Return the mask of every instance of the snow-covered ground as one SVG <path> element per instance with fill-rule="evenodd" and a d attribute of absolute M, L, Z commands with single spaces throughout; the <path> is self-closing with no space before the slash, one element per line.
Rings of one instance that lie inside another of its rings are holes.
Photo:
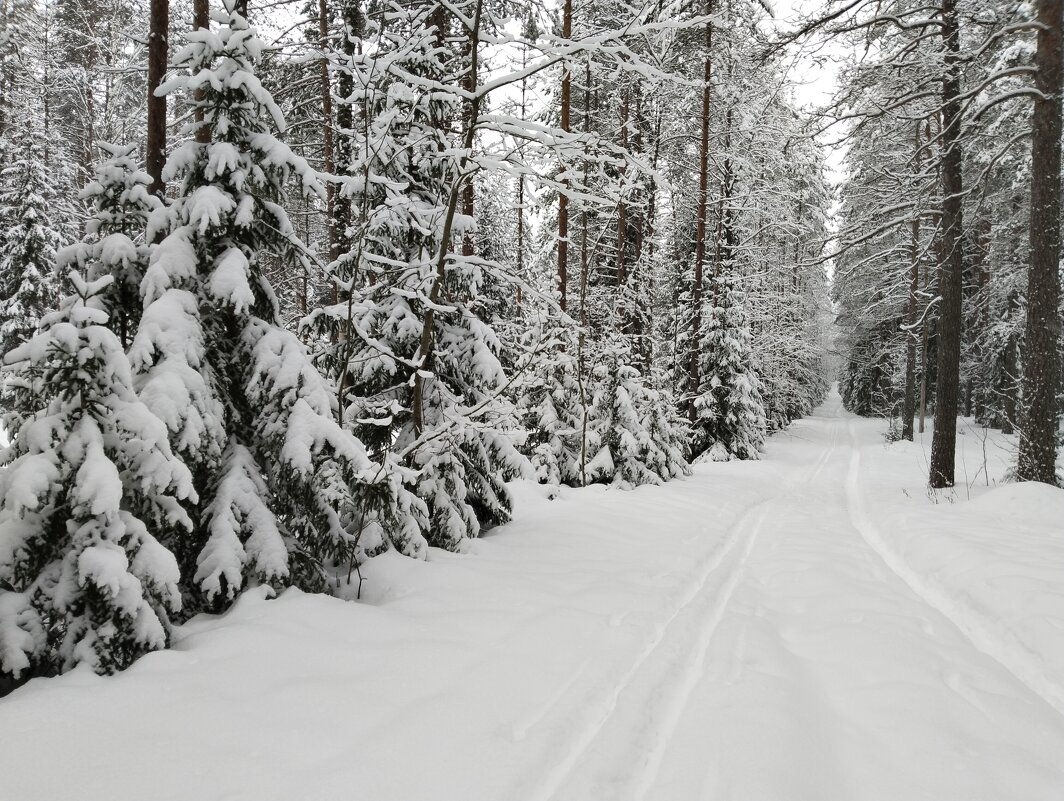
<path fill-rule="evenodd" d="M 389 555 L 367 565 L 361 604 L 289 592 L 273 601 L 247 596 L 226 617 L 197 619 L 183 627 L 175 650 L 149 655 L 120 677 L 104 680 L 84 671 L 32 683 L 0 701 L 0 801 L 268 801 L 367 799 L 378 801 L 696 801 L 1060 801 L 1064 796 L 1064 491 L 1032 486 L 992 487 L 1009 462 L 1007 439 L 965 428 L 959 490 L 931 499 L 924 490 L 927 444 L 883 444 L 883 423 L 850 417 L 834 395 L 817 414 L 772 439 L 763 462 L 700 465 L 691 479 L 625 493 L 590 487 L 547 502 L 538 488 L 520 484 L 516 522 L 483 538 L 465 556 L 434 552 L 428 565 Z"/>

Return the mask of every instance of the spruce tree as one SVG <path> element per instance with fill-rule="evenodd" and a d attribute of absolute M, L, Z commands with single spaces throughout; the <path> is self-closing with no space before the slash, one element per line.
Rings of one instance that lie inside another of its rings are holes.
<path fill-rule="evenodd" d="M 587 413 L 582 398 L 581 381 L 576 360 L 572 354 L 576 347 L 571 336 L 566 335 L 572 330 L 553 314 L 547 314 L 525 338 L 522 354 L 516 366 L 513 393 L 519 419 L 527 435 L 522 445 L 522 452 L 530 459 L 536 480 L 551 487 L 563 485 L 580 486 L 588 482 L 583 469 L 591 455 L 587 453 Z"/>
<path fill-rule="evenodd" d="M 757 459 L 765 438 L 766 420 L 760 393 L 761 384 L 757 372 L 741 296 L 732 277 L 720 276 L 714 280 L 716 301 L 712 304 L 701 345 L 700 391 L 695 400 L 696 418 L 694 422 L 697 453 L 708 453 L 709 458 L 718 461 L 733 459 Z"/>
<path fill-rule="evenodd" d="M 290 178 L 310 193 L 322 194 L 314 171 L 273 134 L 285 127 L 279 110 L 254 73 L 265 45 L 231 1 L 227 0 L 215 30 L 197 29 L 174 60 L 183 72 L 160 87 L 168 95 L 181 92 L 201 120 L 188 123 L 186 136 L 204 126 L 210 135 L 187 140 L 170 155 L 164 177 L 177 185 L 177 199 L 153 221 L 166 235 L 154 249 L 141 289 L 145 309 L 130 352 L 142 398 L 166 423 L 175 449 L 191 468 L 201 503 L 193 512 L 193 532 L 177 549 L 189 597 L 188 610 L 225 607 L 248 582 L 322 590 L 335 570 L 346 573 L 361 560 L 393 545 L 414 556 L 425 552 L 417 524 L 424 511 L 405 492 L 394 471 L 370 459 L 363 444 L 337 424 L 334 389 L 321 377 L 298 338 L 280 325 L 277 299 L 262 270 L 268 256 L 296 271 L 306 268 L 307 248 L 298 240 L 282 204 L 282 188 Z"/>
<path fill-rule="evenodd" d="M 8 415 L 5 423 L 13 430 L 13 443 L 3 454 L 4 470 L 0 471 L 0 673 L 63 671 L 84 662 L 100 673 L 110 673 L 128 666 L 139 654 L 167 646 L 170 615 L 181 610 L 178 563 L 166 544 L 192 527 L 180 502 L 197 500 L 190 472 L 170 449 L 165 425 L 135 396 L 129 363 L 118 339 L 108 327 L 105 298 L 111 275 L 89 283 L 72 272 L 73 295 L 44 319 L 41 332 L 9 353 L 5 361 L 6 379 L 22 415 Z"/>
<path fill-rule="evenodd" d="M 151 178 L 139 167 L 135 158 L 135 145 L 119 146 L 101 142 L 100 147 L 105 157 L 97 168 L 95 180 L 88 184 L 80 196 L 94 205 L 94 213 L 86 225 L 86 237 L 82 242 L 62 250 L 58 257 L 61 266 L 77 266 L 91 281 L 109 275 L 114 279 L 108 287 L 106 302 L 110 317 L 110 325 L 124 345 L 128 346 L 139 324 L 141 314 L 140 285 L 147 267 L 150 249 L 143 236 L 151 213 L 161 205 L 160 200 L 149 192 Z"/>
<path fill-rule="evenodd" d="M 32 336 L 45 312 L 55 307 L 58 298 L 57 283 L 54 272 L 56 251 L 60 244 L 60 232 L 51 221 L 55 212 L 56 194 L 44 158 L 43 148 L 32 130 L 26 129 L 16 141 L 13 156 L 0 173 L 0 229 L 3 233 L 5 247 L 0 252 L 0 357 Z"/>
<path fill-rule="evenodd" d="M 449 126 L 461 116 L 461 97 L 444 91 L 425 92 L 423 85 L 457 84 L 455 55 L 439 45 L 443 12 L 429 14 L 427 6 L 394 13 L 387 25 L 368 24 L 374 48 L 350 55 L 356 103 L 364 110 L 351 147 L 352 161 L 344 192 L 360 223 L 352 227 L 351 248 L 330 267 L 340 301 L 312 315 L 310 327 L 330 336 L 321 361 L 338 382 L 345 421 L 380 460 L 393 456 L 414 471 L 411 487 L 429 508 L 428 542 L 454 550 L 484 527 L 508 521 L 512 504 L 504 481 L 524 471 L 526 463 L 512 443 L 513 413 L 501 395 L 507 379 L 500 359 L 501 343 L 491 325 L 493 298 L 484 291 L 509 279 L 497 261 L 453 252 L 475 223 L 468 215 L 452 215 L 447 202 L 453 187 L 472 178 L 460 174 Z M 451 237 L 443 233 L 452 218 Z"/>

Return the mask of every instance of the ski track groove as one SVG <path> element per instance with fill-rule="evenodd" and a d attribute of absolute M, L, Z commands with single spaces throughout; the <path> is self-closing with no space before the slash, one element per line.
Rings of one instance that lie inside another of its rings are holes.
<path fill-rule="evenodd" d="M 812 483 L 828 463 L 836 448 L 838 437 L 836 429 L 834 439 L 812 466 L 804 470 L 802 478 L 786 480 L 780 490 L 769 497 L 749 505 L 731 525 L 722 546 L 714 550 L 693 586 L 665 621 L 656 627 L 656 635 L 609 693 L 595 707 L 606 707 L 580 734 L 567 750 L 567 754 L 533 798 L 537 801 L 553 801 L 606 726 L 617 708 L 619 700 L 647 662 L 662 647 L 674 622 L 696 602 L 727 558 L 746 540 L 740 558 L 727 575 L 710 614 L 710 623 L 703 628 L 704 634 L 687 653 L 695 652 L 695 667 L 685 672 L 684 681 L 665 718 L 668 735 L 659 739 L 652 747 L 637 785 L 635 800 L 643 799 L 656 780 L 670 738 L 675 732 L 683 712 L 683 703 L 693 692 L 703 672 L 706 655 L 732 596 L 738 586 L 768 512 L 766 507 L 791 493 L 800 485 Z M 545 710 L 533 717 L 536 723 L 545 718 L 552 704 L 548 704 Z M 531 726 L 521 726 L 523 736 Z M 756 517 L 756 521 L 751 528 L 750 521 Z"/>
<path fill-rule="evenodd" d="M 744 574 L 744 570 L 768 515 L 768 506 L 779 498 L 774 496 L 765 504 L 750 528 L 740 555 L 724 581 L 713 606 L 708 624 L 703 626 L 695 647 L 695 661 L 684 660 L 689 666 L 684 672 L 677 691 L 671 697 L 661 721 L 661 726 L 652 728 L 655 736 L 643 769 L 637 778 L 634 795 L 635 801 L 642 801 L 654 785 L 659 775 L 668 746 L 672 742 L 687 704 L 704 674 L 706 657 L 729 603 Z"/>
<path fill-rule="evenodd" d="M 761 508 L 775 500 L 775 496 L 754 503 L 747 507 L 730 527 L 722 545 L 713 551 L 702 570 L 682 601 L 656 629 L 656 634 L 608 693 L 597 699 L 593 706 L 600 710 L 589 723 L 572 740 L 566 751 L 566 756 L 560 760 L 533 798 L 537 801 L 551 801 L 573 773 L 582 757 L 586 754 L 603 730 L 616 709 L 621 695 L 632 683 L 640 670 L 665 641 L 670 629 L 677 619 L 697 600 L 726 558 L 738 547 L 749 519 Z M 545 717 L 545 712 L 536 719 Z"/>
<path fill-rule="evenodd" d="M 954 627 L 971 646 L 997 663 L 1019 683 L 1064 718 L 1064 688 L 1047 677 L 1035 657 L 1018 641 L 1006 632 L 1001 636 L 996 636 L 989 621 L 985 621 L 982 615 L 951 596 L 946 590 L 916 572 L 889 546 L 865 511 L 859 490 L 860 446 L 853 423 L 847 424 L 852 450 L 846 482 L 847 511 L 852 524 L 863 540 L 890 572 L 905 584 L 918 599 L 933 609 Z"/>

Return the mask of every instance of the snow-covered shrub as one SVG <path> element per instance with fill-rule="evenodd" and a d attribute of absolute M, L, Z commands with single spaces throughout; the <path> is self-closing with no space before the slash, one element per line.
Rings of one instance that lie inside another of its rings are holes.
<path fill-rule="evenodd" d="M 522 444 L 522 451 L 531 461 L 535 478 L 541 483 L 556 487 L 560 485 L 579 486 L 587 483 L 581 471 L 590 456 L 586 442 L 588 428 L 573 338 L 566 335 L 572 331 L 551 314 L 545 322 L 536 325 L 527 337 L 516 367 L 512 392 L 520 421 L 527 434 Z"/>
<path fill-rule="evenodd" d="M 625 347 L 613 347 L 602 355 L 591 371 L 590 382 L 593 388 L 593 398 L 589 412 L 589 424 L 596 434 L 592 440 L 597 447 L 588 463 L 587 469 L 589 480 L 612 483 L 625 488 L 648 484 L 659 484 L 686 472 L 688 466 L 679 447 L 687 428 L 681 427 L 673 409 L 674 403 L 671 397 L 648 386 L 646 378 L 629 363 L 630 355 Z"/>

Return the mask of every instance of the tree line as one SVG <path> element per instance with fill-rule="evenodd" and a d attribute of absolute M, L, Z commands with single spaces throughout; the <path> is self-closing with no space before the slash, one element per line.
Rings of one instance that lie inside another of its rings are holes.
<path fill-rule="evenodd" d="M 837 3 L 804 26 L 802 35 L 833 37 L 853 49 L 841 79 L 842 89 L 829 110 L 832 124 L 845 126 L 849 172 L 841 190 L 841 215 L 835 292 L 840 311 L 845 359 L 841 387 L 848 408 L 860 414 L 891 416 L 898 422 L 897 437 L 911 440 L 934 410 L 930 484 L 935 489 L 954 485 L 957 415 L 974 416 L 979 423 L 1019 434 L 1016 478 L 1055 484 L 1061 435 L 1060 174 L 1062 49 L 1062 8 L 1059 2 L 1014 3 L 947 0 L 932 5 L 894 0 L 890 2 Z"/>
<path fill-rule="evenodd" d="M 513 515 L 507 481 L 523 476 L 556 488 L 603 482 L 623 489 L 685 475 L 695 459 L 756 459 L 767 435 L 814 408 L 828 388 L 821 362 L 829 293 L 822 260 L 831 197 L 821 150 L 795 105 L 784 58 L 769 56 L 766 7 L 746 0 L 654 3 L 636 9 L 614 0 L 566 0 L 559 7 L 491 0 L 401 3 L 324 0 L 304 6 L 122 0 L 5 0 L 0 38 L 0 286 L 4 425 L 11 438 L 0 473 L 0 670 L 9 683 L 85 665 L 107 674 L 168 643 L 172 625 L 200 612 L 223 612 L 246 588 L 264 585 L 356 596 L 362 562 L 387 550 L 425 559 L 431 546 L 453 549 Z"/>

